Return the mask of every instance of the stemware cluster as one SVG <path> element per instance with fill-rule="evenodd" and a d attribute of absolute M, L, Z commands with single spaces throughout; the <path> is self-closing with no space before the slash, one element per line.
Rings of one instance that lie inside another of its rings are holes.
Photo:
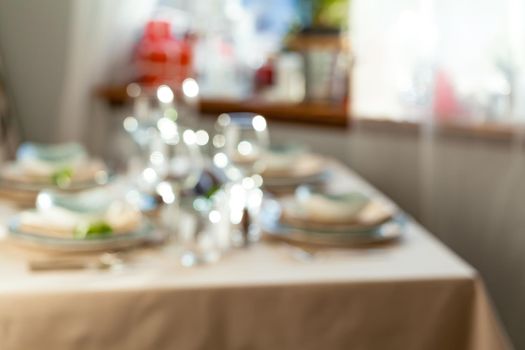
<path fill-rule="evenodd" d="M 165 229 L 177 234 L 173 235 L 178 241 L 180 261 L 185 266 L 216 260 L 222 252 L 233 246 L 240 246 L 257 240 L 260 236 L 256 218 L 262 201 L 261 187 L 263 182 L 261 175 L 265 168 L 264 159 L 269 146 L 269 137 L 266 120 L 263 116 L 247 113 L 220 114 L 215 124 L 215 134 L 211 139 L 205 130 L 192 130 L 180 117 L 176 96 L 166 84 L 153 89 L 148 89 L 132 83 L 127 90 L 129 96 L 133 101 L 133 115 L 124 119 L 123 126 L 137 146 L 136 155 L 130 161 L 128 175 L 130 190 L 137 198 L 149 198 L 159 203 L 160 211 L 158 223 Z M 210 153 L 204 150 L 210 140 L 212 145 Z"/>

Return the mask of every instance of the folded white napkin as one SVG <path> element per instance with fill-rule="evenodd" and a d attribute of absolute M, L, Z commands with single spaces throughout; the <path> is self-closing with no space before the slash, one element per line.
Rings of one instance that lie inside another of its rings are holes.
<path fill-rule="evenodd" d="M 322 171 L 325 165 L 325 161 L 323 157 L 315 154 L 306 153 L 293 155 L 289 154 L 277 154 L 271 153 L 264 157 L 266 167 L 263 176 L 268 177 L 293 177 L 310 176 L 318 173 Z"/>
<path fill-rule="evenodd" d="M 69 168 L 74 172 L 76 172 L 84 167 L 88 161 L 86 158 L 78 158 L 66 163 L 62 162 L 58 163 L 50 162 L 35 158 L 23 158 L 25 159 L 18 160 L 17 163 L 23 173 L 24 174 L 31 177 L 48 177 L 57 171 L 65 168 Z"/>
<path fill-rule="evenodd" d="M 38 233 L 45 235 L 64 237 L 71 237 L 82 228 L 86 229 L 95 224 L 103 224 L 109 226 L 112 234 L 128 233 L 137 229 L 142 222 L 142 214 L 136 206 L 118 198 L 118 193 L 109 188 L 103 190 L 99 189 L 73 194 L 62 194 L 51 192 L 41 192 L 37 199 L 37 209 L 25 211 L 20 214 L 20 231 Z"/>
<path fill-rule="evenodd" d="M 361 196 L 354 196 L 349 200 L 338 200 L 319 194 L 314 193 L 304 198 L 298 198 L 297 203 L 304 216 L 315 221 L 330 222 L 350 222 L 355 221 L 358 215 L 364 207 L 368 204 L 369 200 L 367 197 Z"/>
<path fill-rule="evenodd" d="M 53 175 L 64 168 L 58 168 L 40 161 L 28 160 L 29 161 L 18 162 L 7 164 L 2 170 L 1 176 L 6 180 L 15 182 L 32 183 L 53 183 Z M 107 174 L 107 170 L 105 165 L 102 161 L 95 159 L 86 160 L 84 161 L 78 162 L 67 167 L 68 171 L 71 170 L 71 183 L 77 183 L 96 179 L 99 174 L 106 176 Z"/>
<path fill-rule="evenodd" d="M 354 193 L 338 196 L 333 196 L 315 193 L 289 197 L 283 200 L 283 219 L 296 225 L 315 227 L 324 225 L 331 226 L 366 226 L 375 225 L 385 221 L 392 217 L 394 211 L 387 204 L 378 199 L 373 199 L 358 193 Z"/>

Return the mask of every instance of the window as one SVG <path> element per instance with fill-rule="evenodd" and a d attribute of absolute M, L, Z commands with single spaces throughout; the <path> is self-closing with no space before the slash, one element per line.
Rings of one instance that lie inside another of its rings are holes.
<path fill-rule="evenodd" d="M 445 0 L 410 0 L 406 1 L 370 0 L 354 0 L 352 11 L 352 43 L 354 58 L 352 111 L 354 116 L 413 122 L 431 121 L 436 124 L 500 124 L 521 123 L 525 121 L 525 3 L 519 0 L 465 0 L 461 1 Z"/>

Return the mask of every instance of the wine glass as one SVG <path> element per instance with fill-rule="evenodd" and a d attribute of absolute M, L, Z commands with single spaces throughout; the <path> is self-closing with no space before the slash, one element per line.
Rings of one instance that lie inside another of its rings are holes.
<path fill-rule="evenodd" d="M 217 133 L 214 137 L 213 144 L 216 150 L 214 157 L 214 163 L 217 167 L 225 169 L 226 175 L 233 181 L 237 181 L 263 173 L 265 166 L 264 158 L 269 146 L 269 138 L 266 120 L 263 116 L 250 113 L 231 113 L 227 114 L 221 114 L 218 118 L 216 125 L 216 129 Z"/>
<path fill-rule="evenodd" d="M 160 106 L 157 95 L 155 91 L 161 89 L 149 88 L 136 83 L 132 83 L 127 86 L 126 91 L 133 104 L 132 115 L 126 117 L 123 122 L 124 130 L 130 135 L 133 140 L 139 147 L 141 151 L 147 151 L 147 150 L 152 139 L 156 137 L 156 124 L 162 113 L 159 107 Z"/>
<path fill-rule="evenodd" d="M 135 193 L 138 202 L 154 202 L 154 198 L 150 196 L 155 193 L 156 187 L 160 181 L 159 175 L 156 171 L 157 165 L 155 155 L 158 154 L 162 147 L 162 143 L 161 132 L 159 124 L 160 120 L 165 118 L 175 120 L 177 115 L 173 105 L 174 96 L 172 90 L 166 85 L 155 87 L 142 86 L 136 83 L 132 83 L 127 86 L 126 92 L 133 103 L 133 110 L 132 114 L 124 119 L 123 126 L 125 130 L 138 147 L 138 154 L 130 158 L 128 169 L 128 174 L 132 188 L 131 192 Z"/>
<path fill-rule="evenodd" d="M 154 165 L 154 169 L 160 180 L 156 189 L 166 206 L 163 215 L 168 227 L 177 231 L 179 240 L 183 250 L 181 254 L 181 263 L 185 266 L 191 266 L 200 262 L 200 253 L 196 237 L 201 229 L 198 225 L 191 230 L 183 229 L 178 225 L 181 217 L 180 205 L 181 197 L 184 191 L 193 189 L 198 182 L 203 170 L 204 163 L 202 155 L 196 141 L 197 138 L 194 131 L 190 129 L 183 130 L 174 122 L 167 118 L 161 118 L 158 123 L 162 142 L 159 148 L 151 153 L 151 161 Z"/>

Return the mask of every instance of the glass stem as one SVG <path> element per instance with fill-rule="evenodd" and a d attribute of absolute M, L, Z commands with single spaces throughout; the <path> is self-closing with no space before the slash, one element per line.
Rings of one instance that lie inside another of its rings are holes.
<path fill-rule="evenodd" d="M 180 191 L 177 190 L 177 186 L 171 186 L 173 196 L 173 200 L 169 202 L 165 202 L 162 210 L 161 217 L 161 221 L 166 229 L 172 237 L 177 236 L 180 230 Z"/>

